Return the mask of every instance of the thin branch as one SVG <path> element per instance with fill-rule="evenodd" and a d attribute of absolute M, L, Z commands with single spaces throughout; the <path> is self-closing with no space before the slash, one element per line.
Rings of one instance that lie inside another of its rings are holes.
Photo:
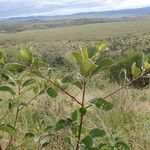
<path fill-rule="evenodd" d="M 84 115 L 82 114 L 80 114 L 80 119 L 79 128 L 78 135 L 77 139 L 76 150 L 79 150 L 80 146 L 81 136 L 83 123 Z M 84 110 L 85 97 L 86 83 L 85 81 L 83 88 L 82 101 L 82 107 Z"/>
<path fill-rule="evenodd" d="M 13 126 L 15 129 L 17 124 L 19 113 L 19 101 L 17 101 L 17 107 L 16 111 L 15 118 Z M 7 146 L 6 149 L 7 150 L 9 150 L 11 145 L 14 140 L 15 139 L 11 136 Z M 17 91 L 17 96 L 21 96 L 20 95 L 21 88 L 19 84 L 17 85 L 18 93 Z"/>
<path fill-rule="evenodd" d="M 27 104 L 29 104 L 41 94 L 47 89 L 45 87 L 45 89 L 41 91 L 30 100 Z M 0 122 L 14 109 L 14 108 L 13 106 L 10 110 L 6 111 L 4 115 L 2 115 L 4 116 L 0 118 Z M 19 111 L 20 111 L 25 107 L 21 107 L 20 109 L 19 107 Z"/>
<path fill-rule="evenodd" d="M 33 101 L 47 89 L 45 88 L 42 90 L 29 101 L 27 102 L 28 106 L 31 102 L 32 104 L 32 100 Z M 18 110 L 20 111 L 25 107 L 22 107 Z"/>
<path fill-rule="evenodd" d="M 0 122 L 11 112 L 14 108 L 13 106 L 12 108 L 5 112 L 5 115 L 4 113 L 3 117 L 0 118 Z"/>
<path fill-rule="evenodd" d="M 105 99 L 112 96 L 121 90 L 129 86 L 135 81 L 142 77 L 143 75 L 143 74 L 135 78 L 129 83 L 123 86 L 111 93 L 104 97 L 103 98 Z M 92 105 L 90 105 L 86 107 L 86 109 L 90 108 Z"/>
<path fill-rule="evenodd" d="M 2 150 L 2 147 L 0 143 L 0 150 Z"/>
<path fill-rule="evenodd" d="M 60 86 L 55 84 L 53 81 L 49 80 L 50 83 L 54 85 L 54 86 L 58 88 L 72 99 L 80 105 L 82 106 L 82 103 L 81 103 L 73 96 L 66 91 L 61 87 Z"/>

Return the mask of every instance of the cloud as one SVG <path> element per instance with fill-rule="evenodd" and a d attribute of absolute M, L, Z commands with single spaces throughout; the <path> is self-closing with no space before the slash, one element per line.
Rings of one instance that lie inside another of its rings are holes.
<path fill-rule="evenodd" d="M 60 15 L 76 13 L 80 12 L 97 11 L 114 10 L 119 9 L 134 8 L 141 7 L 150 6 L 150 0 L 79 0 L 81 1 L 77 0 L 0 0 L 0 18 L 8 17 L 27 16 L 46 15 Z"/>

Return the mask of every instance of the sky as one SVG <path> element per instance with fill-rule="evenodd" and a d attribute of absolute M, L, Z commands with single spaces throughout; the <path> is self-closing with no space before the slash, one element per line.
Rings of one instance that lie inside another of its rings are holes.
<path fill-rule="evenodd" d="M 0 18 L 18 17 L 35 16 L 48 16 L 63 15 L 67 15 L 82 12 L 92 12 L 99 11 L 116 10 L 120 9 L 137 8 L 146 7 L 150 6 L 150 0 L 0 0 Z"/>

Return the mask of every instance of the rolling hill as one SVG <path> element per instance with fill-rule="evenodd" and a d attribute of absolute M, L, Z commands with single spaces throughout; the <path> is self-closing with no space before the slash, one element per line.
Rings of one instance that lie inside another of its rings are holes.
<path fill-rule="evenodd" d="M 0 20 L 1 21 L 18 21 L 35 20 L 53 20 L 70 19 L 80 18 L 97 17 L 130 17 L 141 16 L 150 15 L 150 7 L 146 7 L 142 8 L 128 9 L 119 10 L 105 11 L 100 12 L 102 11 L 96 12 L 85 12 L 79 13 L 68 15 L 51 16 L 32 16 L 24 17 L 4 18 Z"/>

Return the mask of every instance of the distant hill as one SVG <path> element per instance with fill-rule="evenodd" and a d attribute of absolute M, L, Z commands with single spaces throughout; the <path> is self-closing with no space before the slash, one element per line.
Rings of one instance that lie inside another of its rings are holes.
<path fill-rule="evenodd" d="M 150 7 L 146 7 L 142 8 L 130 9 L 116 10 L 112 11 L 96 12 L 81 13 L 70 15 L 75 17 L 79 16 L 80 17 L 95 17 L 93 16 L 98 17 L 96 16 L 101 17 L 116 17 L 114 16 L 120 17 L 118 16 L 123 17 L 134 16 L 149 15 L 150 15 Z"/>
<path fill-rule="evenodd" d="M 18 21 L 35 20 L 56 20 L 71 19 L 80 18 L 97 17 L 106 17 L 104 18 L 109 17 L 107 18 L 114 17 L 112 18 L 117 17 L 117 18 L 120 17 L 130 17 L 150 15 L 150 7 L 146 7 L 142 8 L 131 9 L 115 10 L 111 11 L 95 12 L 89 12 L 78 13 L 70 15 L 66 15 L 52 16 L 33 16 L 25 17 L 9 18 L 5 18 L 0 20 L 1 21 Z"/>

